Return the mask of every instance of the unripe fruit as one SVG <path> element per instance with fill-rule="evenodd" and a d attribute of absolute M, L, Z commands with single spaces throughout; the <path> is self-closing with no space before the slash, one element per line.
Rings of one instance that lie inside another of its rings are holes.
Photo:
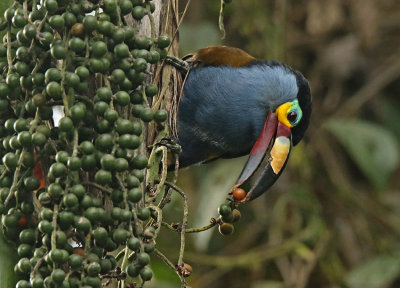
<path fill-rule="evenodd" d="M 231 235 L 234 231 L 234 226 L 232 224 L 228 223 L 221 223 L 223 224 L 219 225 L 219 232 L 223 235 Z"/>

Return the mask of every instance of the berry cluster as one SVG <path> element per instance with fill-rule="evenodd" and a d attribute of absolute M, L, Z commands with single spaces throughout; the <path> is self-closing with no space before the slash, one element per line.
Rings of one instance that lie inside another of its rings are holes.
<path fill-rule="evenodd" d="M 131 277 L 140 276 L 143 282 L 152 279 L 149 254 L 155 249 L 156 230 L 151 224 L 152 210 L 145 206 L 144 176 L 148 161 L 145 149 L 140 149 L 144 143 L 144 124 L 154 120 L 160 128 L 169 116 L 165 110 L 152 111 L 147 99 L 158 94 L 158 85 L 146 83 L 148 67 L 164 58 L 171 39 L 165 35 L 149 37 L 137 34 L 134 28 L 126 23 L 127 18 L 136 23 L 144 17 L 151 18 L 155 8 L 150 0 L 17 0 L 5 11 L 0 27 L 5 33 L 0 49 L 0 199 L 1 226 L 7 238 L 15 243 L 20 259 L 14 269 L 20 279 L 17 288 L 66 287 L 99 287 L 109 279 L 125 280 L 127 274 Z M 120 254 L 112 253 L 122 245 L 126 248 Z"/>

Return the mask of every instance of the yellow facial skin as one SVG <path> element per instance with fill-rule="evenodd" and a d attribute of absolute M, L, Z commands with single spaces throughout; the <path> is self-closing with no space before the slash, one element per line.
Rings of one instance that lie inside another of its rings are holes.
<path fill-rule="evenodd" d="M 282 169 L 287 159 L 288 155 L 290 151 L 291 143 L 289 138 L 282 136 L 276 138 L 273 146 L 270 153 L 271 157 L 270 165 L 276 175 L 278 175 Z M 301 119 L 302 115 L 301 107 L 300 109 L 297 99 L 292 102 L 288 102 L 281 105 L 276 109 L 276 113 L 278 118 L 278 121 L 290 128 L 291 128 L 297 125 Z M 295 120 L 291 122 L 288 119 L 288 114 L 291 112 L 295 112 L 297 116 Z"/>
<path fill-rule="evenodd" d="M 293 102 L 287 102 L 281 105 L 276 109 L 276 113 L 279 121 L 286 126 L 290 128 L 296 126 L 301 119 L 302 115 L 302 111 L 299 105 L 298 100 L 294 100 Z M 290 112 L 296 112 L 297 116 L 297 120 L 293 123 L 294 122 L 291 123 L 287 118 L 287 117 Z"/>
<path fill-rule="evenodd" d="M 292 128 L 293 127 L 291 123 L 288 121 L 287 116 L 287 115 L 290 110 L 292 106 L 292 102 L 288 102 L 281 105 L 276 109 L 276 113 L 280 122 L 290 128 Z"/>

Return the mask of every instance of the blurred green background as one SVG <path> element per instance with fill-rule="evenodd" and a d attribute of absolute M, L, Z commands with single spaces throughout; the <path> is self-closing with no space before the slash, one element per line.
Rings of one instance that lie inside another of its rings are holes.
<path fill-rule="evenodd" d="M 234 0 L 226 8 L 224 15 L 226 37 L 223 41 L 218 26 L 220 3 L 216 0 L 191 1 L 180 31 L 181 56 L 204 46 L 222 44 L 241 48 L 258 58 L 279 60 L 302 72 L 310 81 L 313 97 L 313 112 L 310 126 L 303 141 L 293 151 L 287 169 L 270 191 L 255 201 L 241 206 L 242 217 L 232 236 L 221 236 L 216 229 L 193 235 L 188 235 L 185 261 L 193 267 L 193 273 L 188 280 L 192 288 L 240 288 L 244 287 L 255 288 L 311 287 L 386 288 L 400 286 L 400 187 L 399 166 L 400 116 L 400 2 L 396 0 Z M 189 228 L 209 224 L 209 218 L 217 216 L 217 209 L 243 166 L 246 158 L 237 158 L 181 170 L 178 183 L 189 196 Z M 152 266 L 155 276 L 151 286 L 159 288 L 180 287 L 176 274 L 153 256 Z M 179 234 L 163 229 L 156 245 L 173 261 L 178 261 Z M 183 214 L 181 200 L 175 197 L 164 213 L 166 222 L 180 222 Z M 0 10 L 7 6 L 7 1 L 0 0 Z M 180 10 L 184 10 L 187 1 L 180 1 Z"/>
<path fill-rule="evenodd" d="M 226 8 L 224 15 L 226 37 L 223 41 L 218 28 L 219 0 L 191 1 L 180 31 L 181 56 L 207 45 L 223 44 L 241 48 L 258 58 L 279 60 L 302 72 L 310 81 L 313 97 L 313 112 L 310 126 L 303 141 L 294 149 L 287 169 L 268 194 L 239 208 L 243 215 L 232 236 L 222 237 L 216 230 L 189 236 L 189 243 L 185 260 L 193 266 L 194 274 L 188 279 L 192 287 L 231 287 L 270 288 L 293 287 L 338 287 L 361 288 L 400 287 L 400 200 L 399 161 L 400 117 L 400 2 L 392 0 L 377 1 L 373 0 L 297 0 L 234 0 Z M 195 226 L 207 224 L 210 217 L 216 216 L 216 209 L 240 171 L 246 158 L 223 160 L 185 170 L 180 173 L 180 185 L 190 196 L 190 225 Z M 171 234 L 169 238 L 161 237 L 158 244 L 176 248 L 178 237 Z M 182 1 L 179 8 L 184 9 L 186 1 Z"/>

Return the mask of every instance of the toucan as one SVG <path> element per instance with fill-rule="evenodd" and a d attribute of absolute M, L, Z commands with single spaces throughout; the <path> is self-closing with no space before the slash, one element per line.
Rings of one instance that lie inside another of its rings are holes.
<path fill-rule="evenodd" d="M 282 173 L 287 163 L 292 147 L 299 143 L 303 137 L 309 124 L 312 108 L 312 98 L 309 84 L 305 77 L 299 72 L 280 62 L 259 60 L 238 48 L 223 46 L 211 46 L 199 50 L 182 58 L 186 64 L 182 93 L 180 97 L 177 115 L 177 140 L 182 150 L 179 156 L 180 168 L 199 163 L 205 163 L 220 158 L 233 158 L 249 154 L 247 162 L 233 187 L 241 187 L 256 171 L 261 170 L 252 186 L 241 201 L 245 202 L 256 198 L 269 189 Z"/>

